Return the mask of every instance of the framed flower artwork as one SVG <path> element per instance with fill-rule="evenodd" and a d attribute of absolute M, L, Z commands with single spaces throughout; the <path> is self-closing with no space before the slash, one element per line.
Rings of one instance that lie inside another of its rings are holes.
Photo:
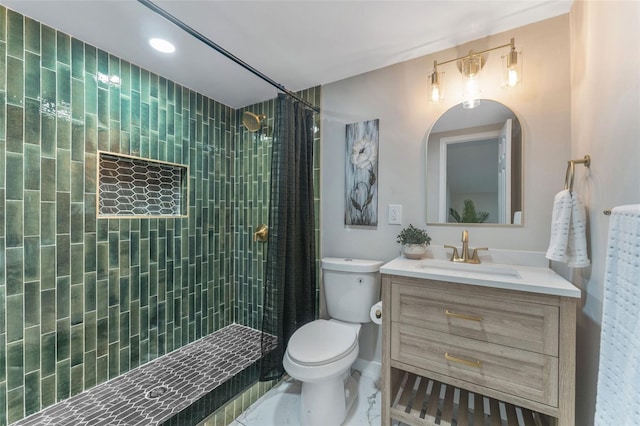
<path fill-rule="evenodd" d="M 378 216 L 378 153 L 379 131 L 379 119 L 346 125 L 346 172 L 345 203 L 345 225 L 377 226 Z"/>

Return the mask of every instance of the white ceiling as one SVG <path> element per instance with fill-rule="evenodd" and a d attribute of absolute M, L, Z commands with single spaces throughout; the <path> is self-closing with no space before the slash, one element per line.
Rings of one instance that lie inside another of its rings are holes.
<path fill-rule="evenodd" d="M 299 0 L 277 1 L 155 0 L 156 4 L 212 41 L 292 91 L 328 83 L 455 46 L 472 40 L 569 12 L 573 0 L 483 0 L 373 1 Z M 277 94 L 275 89 L 159 16 L 135 0 L 0 0 L 5 6 L 232 107 L 239 108 L 272 98 Z M 150 37 L 163 37 L 173 42 L 178 50 L 173 54 L 162 54 L 154 51 L 147 45 Z"/>

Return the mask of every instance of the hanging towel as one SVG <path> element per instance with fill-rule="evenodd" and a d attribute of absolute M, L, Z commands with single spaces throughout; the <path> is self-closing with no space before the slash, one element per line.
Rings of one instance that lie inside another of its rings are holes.
<path fill-rule="evenodd" d="M 599 370 L 597 388 L 595 426 L 624 425 L 640 425 L 640 338 L 640 261 L 640 205 L 619 206 L 613 209 L 610 219 L 604 281 L 604 293 Z"/>
<path fill-rule="evenodd" d="M 563 190 L 558 193 L 554 198 L 552 217 L 550 243 L 546 253 L 546 257 L 551 260 L 567 263 L 569 267 L 577 268 L 589 266 L 590 262 L 587 254 L 586 233 L 586 216 L 584 206 L 575 191 Z"/>

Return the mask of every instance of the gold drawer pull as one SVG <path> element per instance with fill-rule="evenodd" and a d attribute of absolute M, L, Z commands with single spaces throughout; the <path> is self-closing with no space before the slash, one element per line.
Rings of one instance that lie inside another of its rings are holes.
<path fill-rule="evenodd" d="M 482 321 L 482 317 L 459 314 L 451 311 L 447 309 L 446 311 L 445 309 L 445 314 L 446 316 L 456 318 L 468 320 L 480 322 Z"/>
<path fill-rule="evenodd" d="M 482 364 L 479 360 L 473 361 L 466 360 L 464 359 L 449 355 L 448 353 L 445 353 L 444 358 L 448 361 L 450 361 L 458 363 L 472 367 L 481 368 Z"/>

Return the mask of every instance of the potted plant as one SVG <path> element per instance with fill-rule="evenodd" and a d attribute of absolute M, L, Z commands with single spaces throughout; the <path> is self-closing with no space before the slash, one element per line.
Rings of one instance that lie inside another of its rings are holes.
<path fill-rule="evenodd" d="M 401 230 L 397 237 L 397 242 L 402 245 L 401 251 L 404 256 L 411 259 L 418 259 L 423 258 L 427 251 L 427 247 L 430 243 L 431 239 L 426 230 L 417 228 L 410 224 L 409 226 Z"/>

